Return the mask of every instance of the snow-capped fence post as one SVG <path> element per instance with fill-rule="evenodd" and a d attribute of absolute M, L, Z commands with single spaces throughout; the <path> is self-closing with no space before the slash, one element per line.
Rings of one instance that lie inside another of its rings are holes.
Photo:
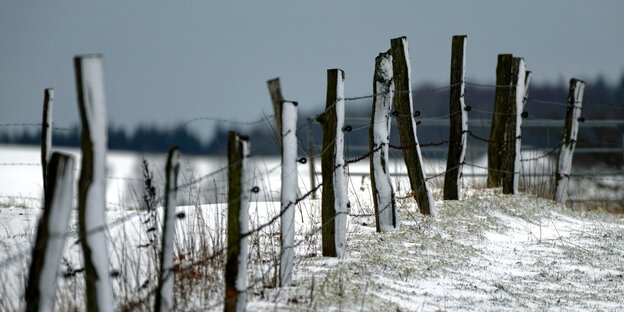
<path fill-rule="evenodd" d="M 52 110 L 54 98 L 54 89 L 50 88 L 46 88 L 44 91 L 44 97 L 43 110 L 41 130 L 41 162 L 43 178 L 44 192 L 44 198 L 47 193 L 47 178 L 48 162 L 50 161 L 52 144 Z"/>
<path fill-rule="evenodd" d="M 404 160 L 406 165 L 412 191 L 421 213 L 427 215 L 436 215 L 436 209 L 432 194 L 426 182 L 426 175 L 424 168 L 420 146 L 418 142 L 416 125 L 414 119 L 413 105 L 411 87 L 411 68 L 409 56 L 407 37 L 402 37 L 391 39 L 391 45 L 393 69 L 393 78 L 395 91 L 394 96 L 394 107 L 398 114 L 396 118 L 400 138 L 400 142 L 403 147 Z"/>
<path fill-rule="evenodd" d="M 297 154 L 297 138 L 296 134 L 297 124 L 297 102 L 292 102 L 284 101 L 280 105 L 282 131 L 281 136 L 282 145 L 281 200 L 281 241 L 280 264 L 280 287 L 290 286 L 292 281 L 292 275 L 294 256 L 295 214 L 298 187 Z"/>
<path fill-rule="evenodd" d="M 526 107 L 526 102 L 528 98 L 529 94 L 529 88 L 532 76 L 532 72 L 527 70 L 525 73 L 525 82 L 524 86 L 525 90 L 524 97 L 522 103 L 522 109 L 524 112 L 524 108 Z"/>
<path fill-rule="evenodd" d="M 173 285 L 174 281 L 173 260 L 173 242 L 175 233 L 176 211 L 177 201 L 178 175 L 180 167 L 180 155 L 178 147 L 173 147 L 169 149 L 165 170 L 166 176 L 164 206 L 164 220 L 160 260 L 160 270 L 158 290 L 155 303 L 155 311 L 173 311 Z"/>
<path fill-rule="evenodd" d="M 308 117 L 307 122 L 307 132 L 308 154 L 309 171 L 310 179 L 310 189 L 313 190 L 316 188 L 316 171 L 315 166 L 314 147 L 313 140 L 314 140 L 312 128 L 313 119 Z M 311 198 L 313 199 L 317 199 L 316 191 L 312 191 Z"/>
<path fill-rule="evenodd" d="M 249 183 L 247 159 L 250 149 L 249 136 L 242 136 L 235 132 L 229 130 L 228 135 L 228 211 L 227 248 L 225 270 L 225 298 L 224 311 L 244 311 L 247 297 L 247 276 L 248 238 L 247 234 L 249 230 L 248 217 L 249 219 L 248 206 L 251 189 Z"/>
<path fill-rule="evenodd" d="M 452 41 L 450 84 L 451 85 L 450 92 L 449 108 L 450 120 L 449 142 L 443 196 L 445 200 L 458 200 L 460 195 L 460 184 L 464 159 L 466 151 L 468 123 L 468 116 L 464 99 L 466 66 L 465 61 L 465 48 L 467 36 L 464 35 L 460 36 L 453 36 Z"/>
<path fill-rule="evenodd" d="M 50 159 L 47 175 L 49 188 L 45 200 L 43 215 L 39 221 L 35 243 L 33 248 L 26 292 L 26 311 L 54 311 L 56 284 L 59 266 L 65 244 L 65 238 L 72 209 L 74 194 L 74 160 L 72 156 L 55 152 Z"/>
<path fill-rule="evenodd" d="M 378 232 L 387 231 L 394 231 L 398 228 L 395 194 L 389 173 L 388 152 L 391 125 L 392 93 L 393 89 L 392 72 L 392 56 L 391 51 L 384 53 L 380 53 L 375 59 L 375 67 L 373 80 L 373 94 L 377 95 L 373 98 L 371 123 L 369 130 L 369 145 L 370 151 L 377 149 L 370 157 L 370 161 L 371 181 L 376 220 L 376 228 Z"/>
<path fill-rule="evenodd" d="M 509 104 L 508 102 L 510 99 L 509 94 L 511 86 L 511 69 L 513 56 L 510 54 L 499 54 L 496 69 L 496 83 L 495 94 L 494 111 L 492 117 L 491 127 L 488 145 L 488 174 L 486 186 L 490 188 L 495 187 L 500 187 L 502 184 L 502 160 L 504 129 L 505 129 L 504 118 L 504 112 Z"/>
<path fill-rule="evenodd" d="M 566 109 L 566 116 L 557 162 L 555 180 L 556 180 L 555 195 L 554 197 L 557 202 L 565 204 L 567 200 L 567 189 L 571 172 L 572 160 L 578 134 L 579 122 L 581 115 L 582 103 L 585 85 L 584 81 L 572 78 L 569 85 L 568 102 Z"/>
<path fill-rule="evenodd" d="M 505 109 L 504 119 L 505 129 L 504 136 L 503 155 L 502 162 L 503 178 L 502 182 L 504 194 L 517 194 L 518 190 L 519 178 L 521 166 L 521 132 L 522 114 L 524 106 L 526 75 L 526 65 L 524 59 L 519 57 L 514 57 L 512 68 L 512 85 L 509 93 L 510 99 Z"/>
<path fill-rule="evenodd" d="M 268 88 L 271 98 L 274 113 L 274 117 L 276 122 L 276 133 L 279 134 L 283 133 L 281 132 L 282 124 L 280 119 L 281 117 L 281 107 L 284 100 L 282 95 L 280 82 L 279 77 L 267 81 Z M 281 140 L 278 140 L 281 148 Z"/>
<path fill-rule="evenodd" d="M 113 298 L 112 287 L 109 274 L 109 261 L 105 236 L 106 222 L 105 214 L 106 178 L 107 121 L 102 60 L 101 55 L 87 55 L 74 57 L 78 103 L 82 124 L 81 147 L 82 157 L 78 191 L 78 203 L 80 238 L 82 245 L 84 257 L 87 302 L 85 307 L 89 311 L 113 311 Z"/>
<path fill-rule="evenodd" d="M 323 140 L 321 160 L 323 184 L 322 195 L 322 256 L 339 257 L 344 257 L 346 248 L 346 229 L 348 196 L 347 191 L 347 179 L 344 167 L 344 95 L 344 72 L 339 69 L 329 69 L 327 73 L 327 82 L 326 105 L 325 111 L 316 118 L 323 128 Z"/>

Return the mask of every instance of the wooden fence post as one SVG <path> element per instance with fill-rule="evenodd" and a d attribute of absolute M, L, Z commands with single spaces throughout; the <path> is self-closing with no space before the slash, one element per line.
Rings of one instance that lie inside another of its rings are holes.
<path fill-rule="evenodd" d="M 504 116 L 505 107 L 509 106 L 508 102 L 510 99 L 509 94 L 511 86 L 511 69 L 513 56 L 510 54 L 499 54 L 496 70 L 496 84 L 494 110 L 492 117 L 490 135 L 488 145 L 488 176 L 486 186 L 489 188 L 502 186 L 502 158 L 504 130 L 505 129 Z"/>
<path fill-rule="evenodd" d="M 273 79 L 269 80 L 268 79 L 267 84 L 271 98 L 273 107 L 275 122 L 276 120 L 276 134 L 282 134 L 281 128 L 282 130 L 282 123 L 280 119 L 281 113 L 281 104 L 284 100 L 282 95 L 280 81 L 278 77 Z M 281 140 L 278 141 L 281 147 Z"/>
<path fill-rule="evenodd" d="M 373 81 L 373 93 L 377 96 L 373 97 L 371 124 L 369 130 L 369 147 L 371 152 L 374 151 L 370 159 L 371 181 L 376 220 L 376 227 L 378 232 L 387 231 L 395 231 L 398 227 L 395 195 L 389 173 L 389 155 L 388 151 L 391 126 L 392 93 L 393 89 L 392 58 L 391 50 L 387 52 L 379 54 L 375 60 L 375 67 Z"/>
<path fill-rule="evenodd" d="M 65 244 L 65 238 L 73 205 L 74 191 L 74 160 L 72 156 L 55 152 L 50 159 L 47 175 L 49 188 L 46 196 L 43 214 L 39 222 L 36 239 L 34 244 L 26 291 L 26 311 L 53 311 L 56 297 L 56 284 L 59 266 Z"/>
<path fill-rule="evenodd" d="M 339 69 L 329 69 L 327 75 L 326 110 L 316 118 L 323 128 L 323 143 L 321 157 L 323 183 L 322 198 L 322 256 L 339 257 L 344 257 L 346 248 L 346 229 L 348 196 L 347 191 L 347 179 L 344 167 L 344 90 L 344 72 Z"/>
<path fill-rule="evenodd" d="M 247 276 L 248 238 L 247 234 L 249 230 L 248 217 L 249 219 L 248 207 L 251 189 L 249 183 L 247 160 L 250 149 L 249 137 L 240 135 L 230 130 L 228 134 L 228 161 L 229 165 L 228 176 L 228 218 L 227 241 L 227 252 L 225 270 L 225 298 L 224 311 L 228 312 L 237 311 L 244 311 L 247 297 Z"/>
<path fill-rule="evenodd" d="M 280 111 L 282 115 L 280 116 L 282 128 L 281 138 L 282 142 L 281 202 L 281 241 L 280 264 L 280 287 L 290 286 L 292 281 L 292 275 L 294 256 L 295 212 L 297 197 L 298 186 L 297 155 L 297 138 L 296 134 L 297 126 L 297 102 L 282 102 Z"/>
<path fill-rule="evenodd" d="M 572 160 L 578 134 L 579 123 L 579 119 L 581 115 L 582 103 L 585 85 L 584 81 L 572 78 L 569 85 L 568 102 L 566 109 L 566 116 L 562 138 L 557 161 L 556 174 L 556 181 L 555 200 L 560 203 L 565 204 L 567 200 L 567 189 L 569 182 L 572 164 Z"/>
<path fill-rule="evenodd" d="M 180 167 L 180 155 L 178 147 L 173 147 L 169 149 L 165 171 L 166 177 L 164 207 L 164 223 L 163 227 L 160 263 L 160 271 L 158 293 L 155 303 L 155 311 L 172 311 L 174 307 L 174 301 L 173 290 L 174 282 L 173 261 L 173 243 L 175 232 L 175 222 L 177 201 L 178 175 Z"/>
<path fill-rule="evenodd" d="M 46 88 L 44 91 L 44 95 L 43 112 L 41 129 L 41 162 L 43 178 L 44 192 L 44 198 L 47 193 L 47 174 L 48 162 L 50 161 L 52 144 L 52 110 L 54 98 L 54 89 L 50 88 Z"/>
<path fill-rule="evenodd" d="M 81 148 L 82 155 L 81 168 L 78 191 L 79 195 L 78 201 L 80 236 L 84 255 L 87 303 L 85 308 L 89 311 L 113 311 L 113 299 L 112 288 L 109 273 L 109 262 L 105 235 L 106 223 L 105 210 L 106 188 L 106 160 L 107 138 L 107 125 L 103 70 L 101 55 L 75 56 L 74 61 L 79 109 L 82 123 Z"/>
<path fill-rule="evenodd" d="M 391 40 L 391 45 L 393 69 L 393 76 L 395 92 L 394 95 L 394 104 L 395 110 L 399 113 L 396 117 L 398 129 L 400 137 L 400 142 L 403 147 L 404 160 L 406 165 L 412 191 L 421 213 L 428 215 L 436 215 L 436 209 L 432 194 L 426 182 L 426 174 L 424 171 L 421 152 L 417 137 L 417 131 L 413 114 L 413 105 L 411 87 L 411 68 L 409 56 L 407 37 L 400 37 Z"/>
<path fill-rule="evenodd" d="M 465 48 L 467 36 L 453 36 L 452 41 L 451 67 L 450 80 L 450 98 L 449 105 L 450 120 L 449 145 L 444 183 L 444 191 L 443 198 L 446 200 L 458 200 L 460 195 L 460 186 L 463 164 L 466 152 L 468 121 L 468 114 L 466 110 L 464 98 L 465 88 L 465 75 L 466 71 L 465 56 Z"/>
<path fill-rule="evenodd" d="M 524 59 L 519 57 L 514 57 L 512 67 L 512 86 L 509 93 L 510 98 L 504 112 L 505 127 L 504 138 L 505 143 L 503 149 L 502 162 L 503 178 L 502 182 L 504 194 L 517 194 L 521 167 L 521 132 L 522 114 L 524 106 L 526 75 L 526 65 Z"/>
<path fill-rule="evenodd" d="M 309 170 L 310 180 L 310 189 L 313 190 L 316 188 L 316 172 L 315 168 L 314 145 L 314 140 L 312 128 L 312 123 L 313 119 L 308 117 L 307 122 L 307 130 L 308 154 Z M 312 191 L 311 198 L 313 199 L 317 199 L 317 195 L 315 191 Z"/>

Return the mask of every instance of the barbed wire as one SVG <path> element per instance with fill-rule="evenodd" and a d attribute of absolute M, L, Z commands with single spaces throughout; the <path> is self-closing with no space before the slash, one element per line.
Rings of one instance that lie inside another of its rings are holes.
<path fill-rule="evenodd" d="M 460 84 L 462 82 L 442 87 L 421 90 L 407 91 L 393 91 L 379 94 L 375 94 L 356 97 L 347 97 L 335 100 L 353 101 L 370 98 L 382 95 L 387 95 L 391 93 L 398 94 L 432 92 L 447 89 Z M 244 122 L 211 117 L 199 117 L 188 120 L 175 128 L 174 131 L 191 123 L 197 121 L 214 121 L 235 124 L 252 125 L 262 123 L 267 121 L 269 117 L 266 116 L 261 119 L 256 121 Z M 222 167 L 199 178 L 178 186 L 176 190 L 189 187 L 224 171 L 237 164 L 233 163 L 226 166 Z M 105 225 L 91 229 L 85 235 L 101 231 L 125 222 L 135 217 L 140 212 L 135 212 Z M 508 171 L 488 168 L 465 162 L 455 167 L 429 177 L 425 178 L 425 182 L 443 175 L 452 170 L 454 170 L 461 165 L 471 166 L 488 170 L 494 170 L 509 173 L 516 173 Z M 444 140 L 440 142 L 433 142 L 425 144 L 416 144 L 409 146 L 396 146 L 388 144 L 391 148 L 400 150 L 414 148 L 419 145 L 422 147 L 429 146 L 437 146 L 450 143 L 455 140 Z M 260 231 L 274 223 L 284 213 L 282 212 L 269 221 L 242 235 L 243 238 Z M 354 159 L 346 160 L 344 166 L 361 161 L 380 149 L 385 145 L 381 144 L 376 148 L 361 156 Z M 10 124 L 0 124 L 0 127 L 42 127 L 41 123 L 12 123 Z M 515 142 L 519 137 L 510 140 L 502 141 L 493 141 L 475 135 L 469 130 L 464 132 L 474 138 L 486 142 L 501 143 L 508 143 Z M 516 87 L 513 85 L 491 85 L 475 83 L 464 81 L 468 85 L 484 87 L 503 88 Z M 323 181 L 296 200 L 295 205 L 323 186 Z M 0 163 L 0 166 L 40 166 L 40 164 L 34 163 Z M 332 218 L 319 228 L 305 236 L 304 240 L 314 235 L 319 232 L 340 213 L 336 213 Z M 569 105 L 568 103 L 542 100 L 531 98 L 527 98 L 531 101 L 548 104 Z M 561 146 L 557 146 L 551 151 L 538 157 L 529 159 L 525 159 L 522 161 L 529 161 L 546 157 L 555 152 Z M 111 179 L 142 181 L 138 178 L 114 177 L 107 177 Z M 367 216 L 373 216 L 377 214 L 351 214 L 352 217 Z M 497 113 L 473 109 L 478 112 L 482 112 L 495 114 Z M 72 130 L 68 128 L 57 128 L 53 127 L 53 129 L 60 130 Z M 424 185 L 414 192 L 414 194 L 421 191 Z M 453 114 L 441 116 L 438 118 L 444 118 Z M 325 110 L 325 112 L 332 108 L 332 105 Z M 286 208 L 290 207 L 294 203 L 290 203 Z M 376 213 L 378 214 L 387 208 L 387 207 Z M 339 166 L 333 169 L 336 170 Z"/>
<path fill-rule="evenodd" d="M 43 125 L 42 123 L 24 122 L 20 123 L 0 123 L 0 127 L 6 128 L 13 127 L 42 127 Z M 62 131 L 70 131 L 77 130 L 67 127 L 63 127 L 53 126 L 51 127 L 53 130 Z"/>
<path fill-rule="evenodd" d="M 554 148 L 547 152 L 539 156 L 534 157 L 525 159 L 521 159 L 521 161 L 525 162 L 532 161 L 536 161 L 553 155 L 556 151 L 560 149 L 562 145 L 561 144 L 559 145 L 554 147 Z"/>
<path fill-rule="evenodd" d="M 0 166 L 41 166 L 41 164 L 39 163 L 34 163 L 16 162 L 6 162 L 4 163 L 0 163 Z"/>
<path fill-rule="evenodd" d="M 496 112 L 483 110 L 474 108 L 471 108 L 470 111 L 479 112 L 494 115 L 502 115 L 511 116 L 515 116 L 518 114 L 512 113 Z"/>
<path fill-rule="evenodd" d="M 480 141 L 487 142 L 485 143 L 505 144 L 513 143 L 517 141 L 519 139 L 521 139 L 521 136 L 508 140 L 504 140 L 500 141 L 487 139 L 476 135 L 470 130 L 466 130 L 465 133 L 466 133 L 470 136 Z"/>
<path fill-rule="evenodd" d="M 472 82 L 468 81 L 464 81 L 465 84 L 469 86 L 483 87 L 496 88 L 515 88 L 516 86 L 515 84 L 501 85 L 492 84 L 480 83 Z"/>
<path fill-rule="evenodd" d="M 542 104 L 546 104 L 563 106 L 567 107 L 571 105 L 570 104 L 567 102 L 554 101 L 550 100 L 537 99 L 533 97 L 529 97 L 525 99 L 527 100 L 525 101 L 538 103 Z M 583 102 L 578 101 L 573 103 L 572 107 L 573 106 L 582 110 L 584 108 L 580 105 L 576 105 Z"/>
<path fill-rule="evenodd" d="M 324 185 L 324 181 L 323 181 L 301 196 L 297 198 L 295 202 L 291 202 L 281 209 L 280 213 L 274 216 L 266 222 L 245 233 L 241 234 L 237 241 L 216 251 L 212 255 L 201 260 L 192 263 L 182 268 L 178 268 L 175 272 L 189 270 L 198 265 L 203 264 L 216 258 L 229 248 L 230 248 L 238 244 L 245 238 L 260 231 L 276 222 L 291 206 L 295 206 L 315 192 Z M 357 158 L 345 161 L 344 168 L 352 164 L 358 162 L 368 157 L 383 147 L 383 143 L 375 149 Z M 314 235 L 331 222 L 337 215 L 344 214 L 349 214 L 345 212 L 339 212 L 327 221 L 318 229 L 312 232 L 308 237 Z M 338 165 L 333 168 L 332 173 L 342 166 Z M 293 248 L 297 247 L 305 239 L 293 245 Z M 385 210 L 385 208 L 377 212 L 380 213 Z M 173 269 L 169 271 L 173 274 Z"/>
<path fill-rule="evenodd" d="M 30 196 L 26 196 L 10 195 L 0 195 L 0 198 L 4 198 L 16 200 L 15 199 L 27 200 L 40 201 L 41 201 L 41 198 L 38 198 Z"/>

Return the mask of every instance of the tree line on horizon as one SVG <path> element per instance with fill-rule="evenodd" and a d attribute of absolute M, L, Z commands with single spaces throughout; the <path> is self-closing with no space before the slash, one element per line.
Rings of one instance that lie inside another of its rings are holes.
<path fill-rule="evenodd" d="M 112 126 L 108 129 L 108 145 L 110 150 L 123 150 L 150 153 L 166 153 L 170 145 L 178 145 L 184 154 L 205 155 L 225 155 L 227 148 L 227 132 L 231 130 L 241 131 L 251 137 L 252 154 L 280 155 L 275 131 L 274 120 L 270 118 L 271 124 L 260 124 L 253 127 L 240 127 L 236 125 L 219 124 L 211 141 L 206 142 L 195 132 L 186 127 L 181 127 L 173 129 L 152 124 L 140 124 L 134 129 Z M 583 102 L 583 115 L 587 120 L 624 119 L 624 73 L 615 85 L 610 85 L 600 76 L 592 83 L 588 81 Z M 414 111 L 420 111 L 420 118 L 443 116 L 448 114 L 449 93 L 447 89 L 425 92 L 440 86 L 430 84 L 416 86 L 414 96 Z M 493 111 L 494 95 L 494 88 L 468 85 L 465 95 L 466 105 L 475 109 L 468 118 L 491 119 L 491 114 L 485 113 Z M 562 102 L 567 102 L 568 85 L 560 84 L 530 85 L 529 98 Z M 542 104 L 529 100 L 524 109 L 532 119 L 563 119 L 565 114 L 565 106 Z M 621 146 L 624 129 L 593 128 L 581 130 L 580 135 L 590 141 L 610 142 Z M 37 145 L 41 142 L 40 133 L 31 129 L 24 129 L 20 131 L 0 131 L 0 143 Z M 541 147 L 560 140 L 561 132 L 554 130 L 546 132 L 537 128 L 523 129 L 523 143 Z M 68 131 L 53 131 L 53 142 L 54 146 L 76 147 L 80 146 L 80 127 L 76 125 Z M 372 98 L 353 102 L 347 102 L 346 109 L 346 117 L 371 117 Z M 440 141 L 448 138 L 448 130 L 443 127 L 425 127 L 418 130 L 418 136 L 421 143 Z M 312 112 L 300 111 L 298 133 L 301 148 L 307 148 L 309 143 L 306 123 L 308 118 L 314 118 Z M 350 146 L 368 146 L 368 130 L 362 130 L 348 134 L 347 140 Z M 322 141 L 322 131 L 314 120 L 312 130 L 312 138 L 318 146 Z M 396 128 L 391 131 L 391 144 L 399 144 Z M 318 112 L 324 108 L 325 103 L 318 103 Z M 267 93 L 267 107 L 270 107 L 270 98 Z M 580 139 L 577 147 L 581 147 L 585 144 Z M 361 151 L 350 153 L 347 149 L 348 154 L 361 154 Z M 622 161 L 620 154 L 617 161 Z"/>

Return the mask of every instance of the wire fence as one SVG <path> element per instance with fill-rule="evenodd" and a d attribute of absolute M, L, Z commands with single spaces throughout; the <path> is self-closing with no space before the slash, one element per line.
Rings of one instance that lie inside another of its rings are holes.
<path fill-rule="evenodd" d="M 268 221 L 255 226 L 252 230 L 242 234 L 238 241 L 222 247 L 208 256 L 171 270 L 166 274 L 173 274 L 191 270 L 195 267 L 202 265 L 219 257 L 229 248 L 235 244 L 239 244 L 242 239 L 261 232 L 277 222 L 289 207 L 297 205 L 306 200 L 324 185 L 323 180 L 288 205 L 279 213 L 272 216 Z M 346 212 L 338 212 L 317 227 L 304 234 L 294 244 L 292 248 L 296 248 L 319 233 L 340 215 L 345 214 L 353 218 L 370 217 L 376 217 L 390 206 L 387 206 L 374 213 L 362 213 L 358 214 Z M 81 236 L 77 231 L 55 234 L 61 237 L 78 238 L 109 230 L 117 226 L 130 221 L 143 212 L 136 210 L 127 215 L 90 230 Z M 201 121 L 210 121 L 241 125 L 256 125 L 269 122 L 270 115 L 258 120 L 245 122 L 209 117 L 199 117 L 188 120 L 175 127 L 173 131 L 185 127 L 194 122 Z M 221 174 L 226 173 L 231 167 L 239 163 L 230 163 L 199 177 L 177 186 L 176 191 L 190 188 Z M 447 173 L 464 166 L 490 171 L 495 170 L 502 173 L 513 174 L 523 173 L 490 168 L 465 161 L 452 168 L 448 168 L 444 171 L 429 175 L 425 179 L 425 183 L 443 176 Z M 572 173 L 570 177 L 593 180 L 608 179 L 620 181 L 613 177 L 624 175 L 624 171 L 613 171 L 602 173 Z M 386 93 L 344 98 L 337 100 L 356 101 L 394 93 L 411 93 L 434 92 L 452 88 L 460 83 L 446 86 L 424 90 L 410 91 L 395 91 Z M 417 143 L 405 146 L 388 144 L 388 147 L 399 151 L 421 147 L 439 146 L 456 142 L 462 138 L 450 138 L 445 140 L 423 143 Z M 385 146 L 382 144 L 357 157 L 345 160 L 344 167 L 363 161 Z M 0 264 L 1 269 L 24 258 L 31 251 L 23 250 L 16 254 L 5 257 Z M 470 129 L 462 133 L 480 141 L 487 143 L 506 144 L 515 142 L 519 137 L 510 140 L 494 141 L 475 134 Z M 572 142 L 563 142 L 542 154 L 531 158 L 522 159 L 523 162 L 530 162 L 550 157 L 565 144 Z M 0 124 L 0 127 L 41 127 L 41 123 L 11 123 L 9 124 Z M 569 106 L 570 103 L 528 98 L 527 101 L 536 103 Z M 115 180 L 140 182 L 144 181 L 144 177 L 127 177 L 109 176 L 108 179 Z M 0 163 L 2 167 L 15 166 L 42 166 L 38 163 L 18 162 Z M 511 85 L 492 85 L 467 82 L 464 84 L 477 87 L 506 88 L 515 87 Z M 417 193 L 422 191 L 426 184 L 404 196 L 396 196 L 396 199 L 403 200 L 413 197 Z M 40 201 L 40 198 L 5 195 L 0 195 L 0 198 L 17 199 Z M 247 289 L 252 289 L 269 274 L 268 269 L 262 278 L 256 279 Z M 369 127 L 360 127 L 354 128 L 350 125 L 342 131 L 348 132 L 361 130 Z M 255 185 L 247 192 L 258 193 L 260 189 L 259 185 Z M 107 204 L 125 208 L 131 208 L 126 205 L 117 203 L 107 202 Z M 453 114 L 447 114 L 440 116 L 427 117 L 442 119 L 447 118 Z M 53 127 L 54 130 L 73 131 L 69 128 Z M 473 108 L 472 111 L 493 114 L 495 113 Z M 223 304 L 223 301 L 205 308 L 210 309 Z M 249 159 L 263 154 L 259 152 L 246 158 Z M 416 111 L 412 117 L 420 117 L 420 112 Z M 278 165 L 269 170 L 270 173 L 280 167 Z M 393 113 L 393 117 L 408 117 Z M 229 204 L 239 199 L 228 199 Z M 164 200 L 164 195 L 159 197 L 157 201 Z M 326 150 L 314 155 L 321 156 Z M 330 104 L 324 112 L 332 108 Z M 254 173 L 252 180 L 258 178 Z M 337 170 L 341 166 L 336 166 L 333 170 Z M 153 291 L 146 299 L 154 295 Z M 306 126 L 302 125 L 297 130 Z M 313 141 L 307 144 L 315 144 Z M 262 148 L 268 148 L 268 144 Z"/>

